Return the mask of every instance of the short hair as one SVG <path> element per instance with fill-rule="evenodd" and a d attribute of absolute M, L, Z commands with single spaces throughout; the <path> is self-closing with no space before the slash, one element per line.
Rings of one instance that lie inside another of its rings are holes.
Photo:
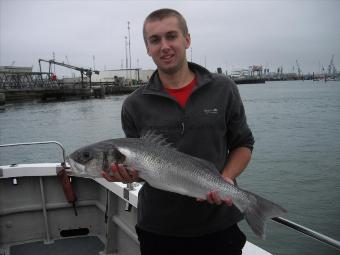
<path fill-rule="evenodd" d="M 159 9 L 154 11 L 147 16 L 144 22 L 143 27 L 143 35 L 145 44 L 147 45 L 146 30 L 145 28 L 147 23 L 149 22 L 156 21 L 160 21 L 164 19 L 165 18 L 172 17 L 176 17 L 178 21 L 180 30 L 181 30 L 184 36 L 185 36 L 189 33 L 186 21 L 182 15 L 177 11 L 173 9 L 165 8 L 161 9 Z"/>

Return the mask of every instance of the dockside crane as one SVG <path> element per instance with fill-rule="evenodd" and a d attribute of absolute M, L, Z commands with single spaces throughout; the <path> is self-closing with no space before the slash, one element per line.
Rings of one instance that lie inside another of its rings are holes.
<path fill-rule="evenodd" d="M 70 64 L 70 62 L 68 56 L 67 55 L 65 56 L 66 62 L 69 66 Z M 71 77 L 74 78 L 75 76 L 75 75 L 72 71 L 71 69 Z"/>
<path fill-rule="evenodd" d="M 296 64 L 298 71 L 298 77 L 301 78 L 302 71 L 298 62 L 298 60 L 296 60 Z"/>
<path fill-rule="evenodd" d="M 334 64 L 334 53 L 331 58 L 330 63 L 328 66 L 328 75 L 331 75 L 329 76 L 333 75 L 335 77 L 337 73 L 337 71 Z"/>
<path fill-rule="evenodd" d="M 88 69 L 80 67 L 78 67 L 63 63 L 55 61 L 56 60 L 49 60 L 39 59 L 39 63 L 40 71 L 41 73 L 41 62 L 45 62 L 49 63 L 49 73 L 51 73 L 51 68 L 52 64 L 61 66 L 79 71 L 81 74 L 81 80 L 82 88 L 84 88 L 85 87 L 84 82 L 84 73 L 88 78 L 89 76 L 90 86 L 91 88 L 91 77 L 93 73 L 98 74 L 99 74 L 99 71 L 97 70 Z"/>

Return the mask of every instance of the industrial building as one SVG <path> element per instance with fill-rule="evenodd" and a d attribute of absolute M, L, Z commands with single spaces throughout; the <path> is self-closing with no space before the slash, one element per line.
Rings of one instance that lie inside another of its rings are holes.
<path fill-rule="evenodd" d="M 93 75 L 92 77 L 92 81 L 95 82 L 114 82 L 118 80 L 116 79 L 122 79 L 133 84 L 138 83 L 142 83 L 147 82 L 150 78 L 154 70 L 144 70 L 137 68 L 133 69 L 123 69 L 107 70 L 101 71 L 99 75 Z"/>

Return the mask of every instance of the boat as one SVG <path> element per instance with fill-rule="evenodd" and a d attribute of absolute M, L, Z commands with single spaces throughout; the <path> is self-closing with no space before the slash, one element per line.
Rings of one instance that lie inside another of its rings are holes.
<path fill-rule="evenodd" d="M 250 77 L 246 78 L 248 77 L 242 77 L 238 78 L 232 78 L 236 84 L 252 84 L 265 83 L 265 79 L 264 78 Z"/>
<path fill-rule="evenodd" d="M 50 163 L 16 164 L 0 166 L 0 255 L 43 254 L 96 254 L 107 255 L 111 254 L 130 255 L 140 254 L 138 238 L 135 231 L 138 193 L 143 184 L 135 183 L 127 185 L 119 182 L 109 182 L 102 178 L 88 178 L 66 177 L 70 180 L 77 199 L 71 199 L 64 194 L 71 194 L 60 181 L 60 173 L 67 165 L 65 161 L 65 150 L 61 143 L 54 141 L 44 141 L 40 142 L 34 142 L 0 145 L 0 149 L 4 147 L 21 146 L 33 146 L 37 144 L 54 144 L 60 148 L 64 162 Z M 336 249 L 340 249 L 340 242 L 282 218 L 276 218 L 275 220 L 334 247 Z M 267 255 L 272 254 L 248 241 L 243 249 L 243 255 Z"/>

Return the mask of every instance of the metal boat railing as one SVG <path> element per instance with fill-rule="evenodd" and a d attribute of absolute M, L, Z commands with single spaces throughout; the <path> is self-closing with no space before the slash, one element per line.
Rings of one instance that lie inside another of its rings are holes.
<path fill-rule="evenodd" d="M 332 247 L 336 249 L 340 250 L 340 241 L 337 240 L 320 233 L 291 221 L 281 217 L 272 218 L 272 220 L 276 222 L 286 226 L 299 232 L 319 241 Z"/>
<path fill-rule="evenodd" d="M 46 235 L 45 244 L 48 244 L 53 242 L 51 239 L 48 221 L 47 216 L 47 211 L 45 197 L 44 187 L 44 183 L 42 177 L 39 177 L 39 182 L 41 195 L 42 203 L 42 208 L 44 221 L 45 233 Z M 0 145 L 0 148 L 3 147 L 26 146 L 36 145 L 49 144 L 56 144 L 62 151 L 63 162 L 61 164 L 62 166 L 66 166 L 66 161 L 65 163 L 66 155 L 65 150 L 62 144 L 56 141 L 43 141 L 39 142 L 30 142 L 22 143 L 4 144 Z"/>
<path fill-rule="evenodd" d="M 330 246 L 333 248 L 340 250 L 340 241 L 337 240 L 325 235 L 313 230 L 298 224 L 294 222 L 281 217 L 276 217 L 271 219 L 273 220 L 273 221 L 288 227 L 316 240 L 320 241 L 322 243 Z M 49 144 L 54 144 L 58 145 L 61 149 L 62 150 L 63 160 L 62 165 L 66 166 L 65 165 L 66 153 L 64 148 L 62 144 L 56 141 L 44 141 L 40 142 L 34 142 L 20 143 L 6 144 L 0 145 L 0 149 L 2 147 L 24 146 L 28 145 Z M 131 184 L 127 184 L 127 190 L 131 190 Z"/>
<path fill-rule="evenodd" d="M 4 144 L 0 144 L 0 148 L 2 147 L 6 147 L 23 146 L 37 145 L 46 144 L 54 144 L 58 145 L 58 146 L 62 151 L 63 160 L 62 165 L 65 165 L 66 153 L 64 148 L 62 144 L 56 141 L 42 141 L 38 142 L 30 142 L 20 143 Z"/>

